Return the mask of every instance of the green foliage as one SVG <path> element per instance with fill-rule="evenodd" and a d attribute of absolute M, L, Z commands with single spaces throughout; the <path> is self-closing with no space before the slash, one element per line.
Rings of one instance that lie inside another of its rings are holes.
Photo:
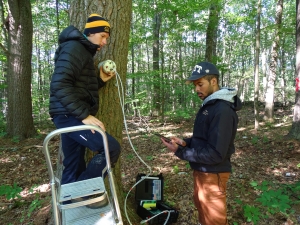
<path fill-rule="evenodd" d="M 270 191 L 263 192 L 257 200 L 258 201 L 262 203 L 262 206 L 265 206 L 271 214 L 276 214 L 274 213 L 281 212 L 286 213 L 289 208 L 291 208 L 291 206 L 290 206 L 292 203 L 288 195 L 284 194 L 283 191 L 284 190 L 268 190 Z"/>
<path fill-rule="evenodd" d="M 191 169 L 191 167 L 189 163 L 186 163 L 185 167 L 188 169 Z"/>
<path fill-rule="evenodd" d="M 235 202 L 242 206 L 244 214 L 243 214 L 247 221 L 248 222 L 252 222 L 257 225 L 260 219 L 267 218 L 271 215 L 278 213 L 282 213 L 284 215 L 292 214 L 295 211 L 290 210 L 292 205 L 300 202 L 299 199 L 296 201 L 291 199 L 291 196 L 299 196 L 300 192 L 300 181 L 294 184 L 280 185 L 276 187 L 272 184 L 266 181 L 262 181 L 260 185 L 257 181 L 251 181 L 250 184 L 255 190 L 259 192 L 259 194 L 255 201 L 260 204 L 256 205 L 252 205 L 244 204 L 242 200 L 236 198 Z"/>
<path fill-rule="evenodd" d="M 257 136 L 254 136 L 251 141 L 253 145 L 256 145 L 257 144 L 259 139 L 258 138 Z"/>
<path fill-rule="evenodd" d="M 1 110 L 0 112 L 0 137 L 2 137 L 6 135 L 6 131 L 5 133 L 6 127 L 6 120 Z"/>
<path fill-rule="evenodd" d="M 12 138 L 12 142 L 17 143 L 19 143 L 20 142 L 20 138 L 17 136 L 15 136 Z"/>
<path fill-rule="evenodd" d="M 175 174 L 178 174 L 179 172 L 179 168 L 176 164 L 174 167 L 173 165 L 173 170 Z"/>
<path fill-rule="evenodd" d="M 35 200 L 32 201 L 29 207 L 28 213 L 27 216 L 30 217 L 32 213 L 35 209 L 40 208 L 41 204 L 41 200 L 39 200 L 39 196 L 37 196 Z"/>
<path fill-rule="evenodd" d="M 16 183 L 14 183 L 13 186 L 5 185 L 1 185 L 0 188 L 0 196 L 6 196 L 6 199 L 9 200 L 13 199 L 17 197 L 17 198 L 21 198 L 20 193 L 22 190 L 22 188 L 18 187 Z"/>
<path fill-rule="evenodd" d="M 254 224 L 258 224 L 257 223 L 260 219 L 261 214 L 259 209 L 254 206 L 246 205 L 243 207 L 244 213 L 244 217 L 247 218 L 247 222 L 253 222 Z"/>
<path fill-rule="evenodd" d="M 130 153 L 129 155 L 128 153 L 127 157 L 126 155 L 127 159 L 133 159 L 134 157 L 134 155 Z"/>
<path fill-rule="evenodd" d="M 265 143 L 269 142 L 269 141 L 268 137 L 264 136 L 263 137 L 263 143 Z"/>
<path fill-rule="evenodd" d="M 28 208 L 27 217 L 30 218 L 32 214 L 32 212 L 41 207 L 41 200 L 39 198 L 39 194 L 37 194 L 35 198 L 30 204 Z M 24 222 L 26 216 L 25 215 L 26 211 L 25 210 L 22 214 L 22 219 L 21 217 L 20 222 Z"/>
<path fill-rule="evenodd" d="M 149 161 L 151 161 L 155 158 L 151 155 L 147 156 L 146 155 L 146 159 Z"/>
<path fill-rule="evenodd" d="M 176 120 L 177 119 L 190 119 L 191 117 L 191 116 L 187 109 L 181 109 L 167 113 L 166 114 L 170 116 L 172 118 Z"/>

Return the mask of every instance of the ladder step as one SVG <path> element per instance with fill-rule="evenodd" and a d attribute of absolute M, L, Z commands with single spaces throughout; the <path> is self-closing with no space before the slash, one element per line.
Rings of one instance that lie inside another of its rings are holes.
<path fill-rule="evenodd" d="M 81 197 L 93 195 L 97 194 L 101 194 L 105 193 L 105 187 L 104 182 L 102 177 L 96 177 L 98 178 L 94 178 L 86 180 L 71 183 L 67 184 L 61 185 L 60 189 L 59 202 L 62 203 L 62 202 Z"/>
<path fill-rule="evenodd" d="M 116 223 L 113 216 L 112 208 L 111 207 L 109 203 L 107 206 L 97 209 L 90 209 L 84 206 L 79 207 L 71 209 L 63 210 L 62 211 L 62 216 L 63 220 L 62 223 L 64 225 L 115 225 Z"/>

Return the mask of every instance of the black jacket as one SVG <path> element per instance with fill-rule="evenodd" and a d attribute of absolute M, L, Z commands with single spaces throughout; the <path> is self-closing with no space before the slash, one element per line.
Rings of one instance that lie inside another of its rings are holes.
<path fill-rule="evenodd" d="M 181 147 L 176 151 L 175 155 L 182 159 L 189 161 L 191 168 L 198 171 L 214 173 L 223 172 L 231 172 L 230 156 L 235 152 L 234 141 L 236 133 L 238 121 L 238 117 L 236 113 L 241 107 L 241 101 L 235 96 L 235 102 L 233 103 L 225 100 L 217 99 L 213 99 L 209 101 L 203 106 L 199 110 L 195 120 L 193 134 L 191 138 L 184 139 L 188 145 L 185 148 Z"/>
<path fill-rule="evenodd" d="M 63 114 L 72 115 L 81 120 L 85 119 L 87 116 L 96 114 L 99 106 L 99 98 L 98 89 L 105 84 L 100 78 L 95 68 L 93 58 L 99 46 L 92 43 L 76 28 L 74 26 L 70 26 L 63 30 L 59 37 L 59 42 L 60 44 L 55 53 L 55 67 L 50 86 L 50 101 L 49 112 L 52 118 L 56 114 Z"/>

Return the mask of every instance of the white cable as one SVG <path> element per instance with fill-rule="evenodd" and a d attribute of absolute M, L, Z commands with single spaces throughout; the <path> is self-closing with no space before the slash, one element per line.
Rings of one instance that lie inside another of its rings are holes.
<path fill-rule="evenodd" d="M 161 212 L 148 219 L 141 221 L 140 224 L 143 224 L 153 219 L 163 213 L 166 213 L 167 211 L 168 215 L 164 224 L 165 225 L 166 225 L 169 219 L 170 215 L 171 212 L 173 212 L 169 210 L 165 210 Z"/>
<path fill-rule="evenodd" d="M 132 225 L 127 213 L 127 199 L 132 189 L 149 176 L 152 172 L 152 170 L 150 166 L 146 164 L 144 160 L 139 156 L 134 147 L 131 141 L 131 139 L 128 130 L 125 114 L 124 109 L 124 103 L 125 105 L 124 96 L 124 91 L 122 81 L 119 74 L 116 71 L 116 73 L 118 92 L 119 97 L 122 111 L 124 123 L 125 128 L 129 143 L 134 152 L 140 161 L 148 168 L 149 172 L 146 176 L 141 179 L 131 187 L 126 196 L 124 204 L 124 208 L 126 217 L 130 225 Z M 121 87 L 121 92 L 120 89 L 120 85 Z"/>
<path fill-rule="evenodd" d="M 130 225 L 132 225 L 127 213 L 127 200 L 130 193 L 132 189 L 136 186 L 141 182 L 147 178 L 148 178 L 152 171 L 151 167 L 147 164 L 145 162 L 138 154 L 135 149 L 131 141 L 131 139 L 128 130 L 125 114 L 124 109 L 125 100 L 124 99 L 124 91 L 122 81 L 119 74 L 116 72 L 117 83 L 119 99 L 120 99 L 120 103 L 122 111 L 124 123 L 125 128 L 129 143 L 134 152 L 141 162 L 148 168 L 149 172 L 149 173 L 133 185 L 128 192 L 125 199 L 124 206 L 125 214 L 128 221 Z M 171 211 L 167 210 L 161 212 L 146 220 L 141 221 L 141 224 L 145 223 L 150 220 L 151 220 L 156 217 L 163 213 L 168 212 L 168 215 L 164 224 L 165 225 L 166 225 L 169 219 Z M 120 85 L 121 87 L 121 92 L 120 89 Z"/>

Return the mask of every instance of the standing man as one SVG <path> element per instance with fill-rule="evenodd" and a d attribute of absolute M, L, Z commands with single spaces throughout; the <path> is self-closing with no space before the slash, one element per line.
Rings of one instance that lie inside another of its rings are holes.
<path fill-rule="evenodd" d="M 193 83 L 197 94 L 201 100 L 203 100 L 202 106 L 199 110 L 194 123 L 193 134 L 191 138 L 181 139 L 173 136 L 171 144 L 161 139 L 163 144 L 180 159 L 189 161 L 190 165 L 193 170 L 194 184 L 194 202 L 198 211 L 199 223 L 202 225 L 228 225 L 227 217 L 226 196 L 226 189 L 231 170 L 230 156 L 235 152 L 234 141 L 237 129 L 238 119 L 236 111 L 241 109 L 241 103 L 237 95 L 237 91 L 233 89 L 223 88 L 219 88 L 219 72 L 215 65 L 208 62 L 200 62 L 195 66 L 190 78 L 188 78 L 187 83 Z M 176 143 L 183 145 L 184 147 L 179 146 Z"/>
<path fill-rule="evenodd" d="M 49 112 L 56 127 L 60 128 L 83 125 L 97 125 L 105 131 L 105 127 L 103 123 L 95 117 L 99 106 L 99 95 L 98 91 L 104 84 L 116 74 L 105 74 L 100 67 L 100 71 L 96 71 L 93 58 L 96 52 L 106 45 L 110 34 L 110 25 L 104 18 L 97 14 L 91 14 L 88 19 L 83 34 L 75 26 L 70 26 L 63 30 L 59 37 L 59 46 L 55 53 L 55 67 L 50 86 L 50 108 Z M 62 176 L 62 184 L 93 178 L 101 176 L 106 166 L 105 156 L 102 135 L 92 130 L 85 130 L 61 134 L 62 147 L 64 158 L 63 162 L 64 168 Z M 120 154 L 120 146 L 117 140 L 106 132 L 109 147 L 111 164 L 116 163 Z M 97 153 L 91 160 L 87 166 L 84 158 L 86 147 Z"/>

